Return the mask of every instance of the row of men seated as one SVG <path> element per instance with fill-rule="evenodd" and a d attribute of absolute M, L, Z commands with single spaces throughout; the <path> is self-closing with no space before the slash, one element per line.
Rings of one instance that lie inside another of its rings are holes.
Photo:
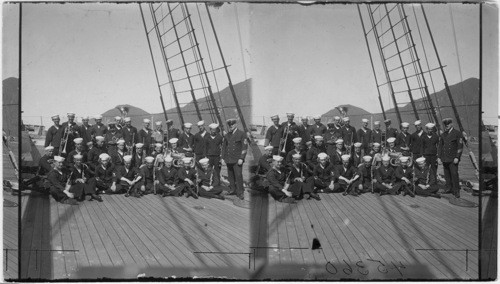
<path fill-rule="evenodd" d="M 45 181 L 45 187 L 49 189 L 51 194 L 57 202 L 74 205 L 84 200 L 86 195 L 90 195 L 92 200 L 103 201 L 99 193 L 114 194 L 123 194 L 127 197 L 131 195 L 137 197 L 150 193 L 159 194 L 163 196 L 180 196 L 184 194 L 187 197 L 191 196 L 197 199 L 199 197 L 224 199 L 223 191 L 228 194 L 229 189 L 220 183 L 218 176 L 209 164 L 209 158 L 199 159 L 199 167 L 196 167 L 193 158 L 189 157 L 183 158 L 181 167 L 177 170 L 173 165 L 173 158 L 169 156 L 163 159 L 161 166 L 155 165 L 155 158 L 150 156 L 145 158 L 145 163 L 137 168 L 132 166 L 132 156 L 128 155 L 124 156 L 124 165 L 116 165 L 111 162 L 111 157 L 103 152 L 99 157 L 99 165 L 93 170 L 83 162 L 83 156 L 79 154 L 73 155 L 73 163 L 70 168 L 64 167 L 65 157 L 55 156 L 52 163 L 53 169 L 49 172 Z"/>
<path fill-rule="evenodd" d="M 273 154 L 278 156 L 280 151 L 289 152 L 293 147 L 292 139 L 299 137 L 302 138 L 303 146 L 308 141 L 314 141 L 315 136 L 322 136 L 325 140 L 327 144 L 334 144 L 337 139 L 342 138 L 348 146 L 357 142 L 361 143 L 362 151 L 368 153 L 372 144 L 375 143 L 383 144 L 387 138 L 394 137 L 396 146 L 404 149 L 418 155 L 421 149 L 421 138 L 423 138 L 423 133 L 422 124 L 420 120 L 415 121 L 415 132 L 409 134 L 409 123 L 402 122 L 399 130 L 392 127 L 390 118 L 384 121 L 386 128 L 384 132 L 380 128 L 380 121 L 375 121 L 373 130 L 368 127 L 369 119 L 362 119 L 362 127 L 358 130 L 350 125 L 350 117 L 341 118 L 336 116 L 333 121 L 328 123 L 327 126 L 321 123 L 321 116 L 314 116 L 315 124 L 309 126 L 307 117 L 301 117 L 301 124 L 294 123 L 294 113 L 287 113 L 287 121 L 280 124 L 278 115 L 272 116 L 273 125 L 267 129 L 264 146 L 273 145 Z M 428 123 L 427 127 L 434 128 L 434 124 L 430 127 Z"/>
<path fill-rule="evenodd" d="M 439 197 L 437 182 L 433 177 L 424 157 L 416 158 L 416 164 L 414 168 L 408 166 L 409 157 L 399 157 L 400 164 L 395 168 L 390 165 L 390 157 L 386 155 L 382 157 L 382 164 L 378 167 L 373 166 L 372 156 L 363 156 L 363 163 L 358 167 L 352 166 L 351 155 L 342 155 L 342 165 L 335 165 L 329 162 L 329 156 L 325 153 L 319 153 L 317 159 L 318 163 L 312 170 L 302 162 L 300 154 L 293 154 L 292 159 L 292 164 L 287 166 L 283 165 L 283 156 L 273 155 L 271 168 L 260 181 L 262 186 L 278 201 L 288 203 L 293 203 L 301 199 L 313 199 L 320 200 L 318 193 L 322 192 L 326 193 L 343 192 L 343 195 L 350 195 L 357 196 L 362 193 L 369 192 L 378 192 L 381 196 L 385 194 L 397 195 L 402 192 L 403 196 L 407 194 L 413 197 L 417 195 Z M 268 153 L 273 150 L 268 148 Z"/>

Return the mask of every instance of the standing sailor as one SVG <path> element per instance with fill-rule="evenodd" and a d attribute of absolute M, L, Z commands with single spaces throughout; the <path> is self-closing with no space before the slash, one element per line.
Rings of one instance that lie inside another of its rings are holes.
<path fill-rule="evenodd" d="M 179 129 L 173 127 L 173 120 L 170 119 L 166 121 L 167 129 L 168 130 L 164 132 L 167 137 L 166 141 L 167 141 L 173 138 L 179 138 L 181 134 Z"/>
<path fill-rule="evenodd" d="M 336 141 L 340 138 L 342 138 L 341 128 L 339 132 L 335 126 L 335 122 L 327 123 L 328 127 L 328 131 L 323 135 L 326 146 L 326 152 L 331 158 L 336 148 Z"/>
<path fill-rule="evenodd" d="M 302 163 L 306 161 L 305 153 L 302 149 L 302 139 L 301 137 L 297 137 L 293 139 L 294 147 L 294 149 L 287 153 L 285 160 L 285 165 L 287 166 L 291 166 L 293 162 L 293 155 L 295 155 L 296 154 L 300 156 L 300 162 L 302 162 Z"/>
<path fill-rule="evenodd" d="M 392 137 L 396 138 L 398 133 L 398 130 L 394 128 L 391 127 L 391 119 L 387 119 L 384 121 L 386 128 L 386 132 L 385 130 L 386 135 L 386 139 Z"/>
<path fill-rule="evenodd" d="M 298 127 L 299 134 L 302 139 L 302 143 L 304 146 L 307 141 L 312 141 L 313 138 L 312 138 L 310 134 L 311 130 L 311 125 L 308 124 L 308 119 L 306 116 L 302 116 L 304 117 L 301 117 L 301 123 Z"/>
<path fill-rule="evenodd" d="M 410 141 L 409 143 L 410 147 L 410 151 L 412 154 L 414 159 L 416 159 L 422 156 L 422 137 L 426 135 L 422 128 L 420 119 L 414 122 L 415 127 L 416 131 L 410 135 Z"/>
<path fill-rule="evenodd" d="M 294 113 L 287 113 L 287 121 L 281 124 L 281 128 L 279 132 L 280 138 L 281 136 L 282 152 L 284 151 L 285 155 L 294 148 L 293 143 L 293 139 L 299 136 L 298 127 L 294 121 Z"/>
<path fill-rule="evenodd" d="M 314 117 L 315 124 L 310 127 L 310 135 L 313 139 L 316 136 L 323 136 L 327 131 L 327 127 L 323 124 L 321 122 L 321 117 L 322 116 L 318 115 Z"/>
<path fill-rule="evenodd" d="M 45 147 L 51 146 L 54 147 L 53 151 L 54 155 L 58 155 L 59 154 L 59 150 L 63 133 L 60 123 L 60 119 L 59 115 L 55 115 L 51 117 L 54 124 L 48 130 L 46 134 Z"/>
<path fill-rule="evenodd" d="M 374 124 L 374 128 L 371 133 L 371 137 L 370 142 L 373 143 L 377 143 L 382 144 L 382 132 L 380 129 L 380 121 L 375 121 Z"/>
<path fill-rule="evenodd" d="M 400 148 L 403 154 L 403 155 L 408 156 L 410 155 L 410 134 L 408 133 L 409 127 L 409 123 L 405 122 L 401 123 L 401 132 L 397 134 L 396 141 L 396 147 Z"/>
<path fill-rule="evenodd" d="M 441 136 L 438 152 L 438 162 L 443 164 L 443 168 L 446 182 L 446 193 L 452 193 L 456 198 L 460 198 L 460 189 L 458 168 L 463 149 L 463 137 L 459 130 L 456 130 L 453 126 L 451 118 L 447 118 L 442 121 L 445 129 Z"/>
<path fill-rule="evenodd" d="M 101 154 L 106 152 L 106 150 L 104 147 L 104 137 L 100 136 L 95 137 L 96 141 L 96 145 L 90 150 L 89 151 L 87 155 L 87 164 L 92 171 L 95 171 L 96 167 L 98 167 L 99 163 L 99 157 Z"/>
<path fill-rule="evenodd" d="M 438 156 L 438 149 L 440 140 L 439 136 L 435 132 L 435 124 L 431 123 L 425 124 L 427 132 L 421 136 L 421 145 L 422 149 L 421 152 L 431 170 L 431 174 L 434 180 L 437 180 L 437 172 L 438 164 L 437 160 Z"/>
<path fill-rule="evenodd" d="M 155 128 L 153 132 L 152 130 L 152 136 L 151 134 L 152 139 L 151 143 L 154 144 L 159 143 L 163 144 L 164 142 L 164 132 L 162 129 L 162 121 L 156 121 L 155 124 Z"/>
<path fill-rule="evenodd" d="M 94 139 L 97 136 L 103 136 L 103 138 L 107 131 L 107 127 L 102 123 L 102 117 L 101 115 L 97 115 L 96 117 L 95 115 L 95 122 L 96 122 L 91 128 L 91 134 Z"/>
<path fill-rule="evenodd" d="M 144 119 L 143 120 L 143 127 L 142 129 L 138 131 L 138 141 L 143 144 L 143 150 L 147 156 L 150 151 L 151 139 L 152 131 L 150 128 L 150 120 L 146 118 Z"/>
<path fill-rule="evenodd" d="M 279 148 L 281 139 L 280 132 L 281 126 L 279 123 L 279 115 L 275 115 L 271 117 L 271 118 L 273 125 L 269 127 L 266 133 L 264 144 L 265 147 L 269 145 L 273 146 L 273 149 L 272 154 L 275 155 L 279 155 Z"/>
<path fill-rule="evenodd" d="M 138 139 L 138 135 L 137 128 L 131 125 L 131 117 L 127 117 L 123 119 L 125 124 L 122 128 L 122 132 L 123 138 L 127 147 L 131 154 L 130 148 L 131 150 L 136 142 L 137 144 Z"/>
<path fill-rule="evenodd" d="M 204 143 L 205 143 L 203 156 L 208 158 L 210 166 L 215 170 L 215 175 L 220 182 L 221 158 L 223 138 L 220 133 L 216 130 L 218 129 L 219 125 L 215 123 L 209 124 L 210 135 L 205 135 L 204 139 Z"/>
<path fill-rule="evenodd" d="M 368 128 L 368 119 L 362 119 L 362 126 L 357 132 L 357 141 L 361 143 L 362 144 L 361 148 L 362 152 L 362 155 L 367 155 L 370 151 L 371 144 L 372 130 Z"/>
<path fill-rule="evenodd" d="M 349 117 L 343 117 L 344 125 L 342 128 L 342 138 L 347 149 L 347 154 L 351 155 L 352 145 L 357 142 L 356 131 L 354 127 L 350 125 L 350 121 Z"/>
<path fill-rule="evenodd" d="M 67 140 L 64 142 L 69 144 L 65 145 L 63 143 L 63 149 L 60 150 L 63 151 L 65 147 L 66 149 L 66 153 L 68 153 L 74 150 L 75 146 L 73 140 L 80 137 L 79 127 L 74 120 L 75 120 L 75 115 L 73 112 L 69 112 L 68 114 L 67 112 L 68 121 L 63 123 L 61 126 L 61 130 L 64 136 L 64 132 L 67 131 Z"/>
<path fill-rule="evenodd" d="M 198 163 L 200 159 L 204 158 L 205 152 L 205 136 L 208 136 L 205 127 L 205 122 L 202 120 L 197 123 L 198 129 L 199 131 L 194 135 L 193 140 L 193 151 L 195 155 L 196 161 Z"/>
<path fill-rule="evenodd" d="M 186 153 L 186 157 L 192 157 L 193 155 L 193 150 L 194 136 L 195 135 L 191 134 L 192 123 L 185 123 L 184 126 L 184 132 L 180 135 L 178 143 L 179 147 L 183 148 L 184 152 Z"/>
<path fill-rule="evenodd" d="M 93 140 L 92 137 L 91 129 L 92 125 L 89 124 L 89 117 L 87 116 L 83 117 L 82 118 L 82 124 L 79 128 L 80 137 L 83 138 L 83 143 L 85 146 L 86 148 L 87 143 Z M 90 149 L 86 149 L 87 151 Z"/>
<path fill-rule="evenodd" d="M 242 170 L 246 155 L 248 146 L 246 134 L 237 128 L 237 119 L 228 119 L 227 122 L 229 130 L 227 134 L 225 135 L 223 144 L 222 161 L 227 165 L 228 177 L 230 183 L 230 187 L 232 191 L 231 194 L 236 194 L 240 200 L 244 199 L 243 177 Z"/>

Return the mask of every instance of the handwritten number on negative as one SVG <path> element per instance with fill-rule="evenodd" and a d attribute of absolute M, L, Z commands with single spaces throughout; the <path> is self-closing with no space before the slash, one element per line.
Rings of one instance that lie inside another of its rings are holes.
<path fill-rule="evenodd" d="M 384 264 L 380 261 L 378 260 L 368 259 L 366 260 L 377 262 L 379 263 L 379 266 L 377 268 L 379 272 L 384 273 L 388 273 L 388 271 L 389 270 L 385 269 L 385 264 Z"/>
<path fill-rule="evenodd" d="M 350 265 L 344 260 L 343 260 L 344 262 L 348 267 L 343 269 L 343 272 L 347 275 L 351 275 L 353 270 L 352 269 Z M 349 273 L 346 272 L 346 269 L 347 269 L 348 272 L 349 270 Z"/>
<path fill-rule="evenodd" d="M 338 272 L 335 266 L 334 266 L 329 260 L 326 265 L 326 268 L 327 272 L 334 275 Z M 334 270 L 335 272 L 332 271 Z"/>
<path fill-rule="evenodd" d="M 362 262 L 363 261 L 359 261 L 357 262 L 356 263 L 357 268 L 358 266 L 357 270 L 360 274 L 364 275 L 368 275 L 369 273 L 369 271 L 367 270 Z M 362 270 L 360 270 L 360 268 L 365 269 L 366 269 L 366 273 L 362 272 Z"/>

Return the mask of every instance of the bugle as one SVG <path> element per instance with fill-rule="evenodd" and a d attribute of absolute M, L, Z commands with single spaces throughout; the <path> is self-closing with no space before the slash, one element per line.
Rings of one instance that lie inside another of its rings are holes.
<path fill-rule="evenodd" d="M 68 137 L 69 139 L 69 129 L 70 125 L 69 124 L 65 127 L 64 131 L 63 136 L 61 139 L 60 146 L 59 148 L 63 148 L 62 152 L 60 153 L 65 154 L 66 154 L 67 142 Z M 63 144 L 64 142 L 64 147 L 63 147 L 62 143 Z"/>

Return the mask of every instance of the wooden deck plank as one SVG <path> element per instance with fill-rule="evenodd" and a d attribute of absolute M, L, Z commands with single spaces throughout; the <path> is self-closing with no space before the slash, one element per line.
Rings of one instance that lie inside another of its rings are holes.
<path fill-rule="evenodd" d="M 301 202 L 297 204 L 297 211 L 301 221 L 302 227 L 303 227 L 308 245 L 311 249 L 311 251 L 313 258 L 313 264 L 322 264 L 325 262 L 325 258 L 322 249 L 318 249 L 312 252 L 312 248 L 313 240 L 317 237 L 312 224 L 304 206 L 305 203 Z"/>
<path fill-rule="evenodd" d="M 21 229 L 22 238 L 21 267 L 21 278 L 28 278 L 29 274 L 29 264 L 31 255 L 30 251 L 33 237 L 36 217 L 37 204 L 35 199 L 31 199 L 27 204 L 25 214 L 22 221 L 23 225 Z"/>
<path fill-rule="evenodd" d="M 268 237 L 268 258 L 270 263 L 279 263 L 280 259 L 279 252 L 279 248 L 278 250 L 279 245 L 277 225 L 278 219 L 279 214 L 277 210 L 277 202 L 272 198 L 268 198 Z"/>
<path fill-rule="evenodd" d="M 277 227 L 278 239 L 279 255 L 280 263 L 284 264 L 292 261 L 292 257 L 290 249 L 291 246 L 289 242 L 289 236 L 288 236 L 286 219 L 287 215 L 287 207 L 294 206 L 294 205 L 284 204 L 280 202 L 276 202 L 277 216 Z"/>
<path fill-rule="evenodd" d="M 51 230 L 51 250 L 62 250 L 62 239 L 61 232 L 62 226 L 60 226 L 60 218 L 58 212 L 58 204 L 55 200 L 51 199 L 50 207 L 51 217 L 51 222 L 50 226 Z M 53 274 L 55 279 L 65 278 L 66 272 L 64 254 L 56 252 L 52 252 Z"/>
<path fill-rule="evenodd" d="M 71 210 L 72 219 L 69 222 L 69 230 L 73 244 L 73 249 L 78 250 L 75 254 L 76 259 L 77 263 L 77 267 L 88 266 L 89 266 L 89 262 L 87 257 L 83 243 L 82 237 L 79 230 L 75 214 L 78 214 L 78 211 L 73 207 L 75 206 L 72 206 L 68 209 Z"/>
<path fill-rule="evenodd" d="M 43 208 L 42 213 L 43 211 L 42 226 L 42 249 L 47 250 L 51 250 L 51 229 L 50 224 L 51 220 L 50 201 L 51 196 L 46 196 L 42 199 L 43 203 Z M 42 279 L 53 279 L 53 266 L 52 262 L 53 260 L 52 256 L 52 252 L 48 251 L 41 252 L 40 269 L 40 275 Z"/>
<path fill-rule="evenodd" d="M 31 240 L 30 252 L 30 256 L 28 262 L 28 278 L 40 279 L 40 252 L 36 250 L 41 249 L 42 243 L 41 244 L 42 239 L 41 237 L 42 231 L 43 203 L 40 196 L 32 196 L 33 200 L 35 204 L 33 204 L 35 208 L 35 217 L 33 227 L 33 234 Z"/>
<path fill-rule="evenodd" d="M 289 210 L 292 226 L 287 225 L 287 229 L 291 227 L 294 229 L 289 233 L 293 236 L 289 239 L 292 246 L 302 248 L 306 248 L 298 250 L 296 256 L 292 255 L 294 263 L 300 263 L 298 264 L 309 263 L 314 263 L 314 258 L 312 250 L 312 239 L 310 242 L 306 234 L 305 229 L 300 216 L 299 211 L 298 204 L 293 210 Z"/>
<path fill-rule="evenodd" d="M 176 207 L 183 210 L 179 215 L 186 219 L 181 223 L 190 225 L 184 229 L 189 231 L 189 237 L 200 236 L 193 241 L 203 244 L 208 251 L 225 252 L 248 252 L 248 247 L 249 241 L 248 237 L 243 239 L 242 236 L 246 234 L 236 224 L 229 226 L 224 221 L 222 216 L 213 215 L 212 209 L 224 206 L 226 205 L 219 200 L 206 199 L 190 200 L 175 199 L 170 198 L 166 199 L 153 197 L 151 202 L 160 204 L 165 202 L 164 206 L 168 208 L 167 203 L 179 203 Z M 225 264 L 222 266 L 231 265 L 235 259 L 240 259 L 236 262 L 243 263 L 247 263 L 248 259 L 243 255 L 218 255 L 206 255 L 205 257 L 222 260 Z M 199 210 L 191 210 L 192 207 L 200 206 L 200 201 L 203 205 L 203 211 Z M 181 201 L 190 202 L 188 207 L 187 203 L 180 205 Z M 214 236 L 219 233 L 223 233 L 220 237 L 216 238 Z M 161 217 L 163 212 L 159 209 L 158 213 Z M 207 214 L 206 209 L 211 217 L 207 219 Z M 247 227 L 242 224 L 240 219 L 240 226 Z M 168 215 L 174 216 L 172 213 Z M 248 221 L 247 217 L 244 221 Z"/>
<path fill-rule="evenodd" d="M 100 260 L 98 256 L 96 248 L 93 244 L 90 234 L 90 230 L 87 227 L 87 225 L 83 218 L 85 217 L 82 213 L 83 209 L 80 207 L 84 207 L 79 205 L 80 206 L 73 206 L 74 219 L 74 223 L 77 225 L 79 234 L 81 239 L 84 251 L 78 254 L 83 254 L 87 257 L 88 263 L 82 265 L 89 266 L 100 266 L 101 264 Z"/>
<path fill-rule="evenodd" d="M 73 217 L 72 215 L 73 209 L 68 205 L 58 204 L 59 222 L 60 222 L 61 230 L 58 234 L 61 234 L 62 240 L 62 250 L 74 250 L 74 246 L 69 227 L 69 223 L 72 222 Z M 70 251 L 61 252 L 64 256 L 66 268 L 66 273 L 65 277 L 71 278 L 77 268 L 76 252 Z M 53 253 L 59 253 L 58 251 Z"/>

